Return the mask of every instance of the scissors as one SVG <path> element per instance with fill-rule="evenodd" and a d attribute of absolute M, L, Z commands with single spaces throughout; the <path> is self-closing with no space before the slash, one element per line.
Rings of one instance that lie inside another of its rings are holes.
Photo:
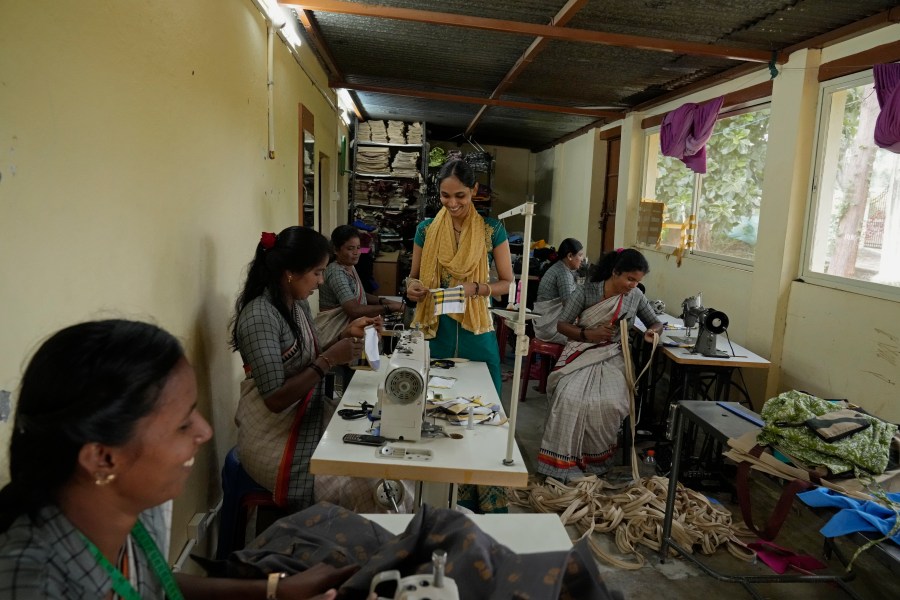
<path fill-rule="evenodd" d="M 455 365 L 454 361 L 446 359 L 435 359 L 430 361 L 430 367 L 438 368 L 449 369 L 454 367 Z"/>

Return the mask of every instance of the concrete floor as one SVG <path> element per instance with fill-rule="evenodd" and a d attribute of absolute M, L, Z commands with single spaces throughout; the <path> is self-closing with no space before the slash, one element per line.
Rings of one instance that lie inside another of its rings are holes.
<path fill-rule="evenodd" d="M 620 570 L 598 562 L 598 567 L 608 586 L 623 592 L 626 598 L 715 598 L 732 597 L 736 600 L 753 597 L 738 583 L 718 581 L 681 557 L 671 559 L 661 565 L 656 553 L 648 549 L 641 549 L 647 561 L 640 570 Z M 799 501 L 795 501 L 793 510 L 775 542 L 795 552 L 813 555 L 829 565 L 829 570 L 818 573 L 841 572 L 842 566 L 837 559 L 825 560 L 822 552 L 824 539 L 818 531 L 827 519 L 813 513 Z M 862 599 L 900 598 L 900 578 L 896 574 L 896 566 L 891 570 L 874 556 L 877 550 L 863 554 L 853 567 L 857 577 L 847 585 Z M 547 397 L 535 390 L 536 381 L 531 381 L 525 403 L 519 403 L 517 441 L 529 470 L 533 473 L 548 408 Z M 756 585 L 759 598 L 809 600 L 845 599 L 851 597 L 833 583 L 782 584 Z M 760 561 L 749 563 L 736 559 L 721 547 L 713 556 L 699 556 L 703 562 L 720 573 L 750 575 L 774 575 L 773 571 Z M 767 515 L 775 503 L 777 491 L 772 485 L 757 482 L 753 487 L 754 515 Z M 512 359 L 507 357 L 504 368 L 503 403 L 508 411 L 511 386 Z M 740 512 L 728 493 L 710 494 L 731 510 L 736 522 L 741 522 Z M 606 551 L 620 556 L 611 535 L 596 535 Z M 844 545 L 845 553 L 851 556 L 856 546 Z M 511 512 L 528 512 L 524 508 L 513 506 Z M 570 536 L 577 537 L 579 532 L 570 527 Z"/>

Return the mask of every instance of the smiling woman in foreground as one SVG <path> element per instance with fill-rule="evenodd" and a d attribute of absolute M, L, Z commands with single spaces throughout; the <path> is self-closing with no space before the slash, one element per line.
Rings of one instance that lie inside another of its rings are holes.
<path fill-rule="evenodd" d="M 44 342 L 30 362 L 22 379 L 10 447 L 10 483 L 0 491 L 0 597 L 13 599 L 76 598 L 133 599 L 229 598 L 266 599 L 268 581 L 212 579 L 170 573 L 165 556 L 168 536 L 163 504 L 181 494 L 200 446 L 211 438 L 212 429 L 196 409 L 197 389 L 194 373 L 177 339 L 154 325 L 121 320 L 86 322 L 63 329 Z M 342 582 L 353 570 L 320 566 L 276 582 L 278 598 L 308 598 Z M 335 597 L 332 590 L 319 598 Z"/>

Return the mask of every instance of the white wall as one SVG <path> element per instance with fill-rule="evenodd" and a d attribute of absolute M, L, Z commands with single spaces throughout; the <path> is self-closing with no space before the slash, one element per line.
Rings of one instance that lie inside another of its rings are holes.
<path fill-rule="evenodd" d="M 0 388 L 15 391 L 24 363 L 42 339 L 62 327 L 83 320 L 115 315 L 156 322 L 181 338 L 199 377 L 200 408 L 217 430 L 215 439 L 200 456 L 184 496 L 176 501 L 172 551 L 180 551 L 186 522 L 195 511 L 208 509 L 219 496 L 218 472 L 224 452 L 234 443 L 233 416 L 242 372 L 239 358 L 227 348 L 228 326 L 236 293 L 261 231 L 279 230 L 297 222 L 298 102 L 304 103 L 315 115 L 317 148 L 337 160 L 339 127 L 335 112 L 280 41 L 276 43 L 276 159 L 267 160 L 266 35 L 262 17 L 249 1 L 165 0 L 143 3 L 34 0 L 4 3 L 0 31 L 0 270 L 3 274 L 0 358 Z M 11 424 L 0 422 L 0 482 L 7 480 L 7 446 Z M 325 88 L 327 79 L 307 47 L 300 49 L 304 67 Z M 343 189 L 335 172 L 330 178 L 335 190 Z"/>
<path fill-rule="evenodd" d="M 795 281 L 799 274 L 803 246 L 802 231 L 807 215 L 818 90 L 817 65 L 900 38 L 900 24 L 825 49 L 795 52 L 775 80 L 756 258 L 753 269 L 689 255 L 680 269 L 662 252 L 645 248 L 652 270 L 647 279 L 649 296 L 662 298 L 676 315 L 682 298 L 703 290 L 704 304 L 724 311 L 730 316 L 732 338 L 774 362 L 767 379 L 758 372 L 747 373 L 755 405 L 787 388 L 805 389 L 827 397 L 847 397 L 884 418 L 900 422 L 900 404 L 895 400 L 900 382 L 900 325 L 900 302 L 871 298 Z M 768 71 L 760 71 L 653 109 L 636 119 L 669 111 L 686 101 L 701 102 L 716 96 L 753 85 L 768 78 Z M 636 156 L 642 136 L 635 135 L 628 149 L 623 142 L 621 179 L 626 189 L 629 223 L 635 223 L 640 196 L 640 177 L 635 177 L 635 164 L 627 171 L 626 159 Z M 617 229 L 617 244 L 633 243 L 633 231 L 623 226 Z"/>
<path fill-rule="evenodd" d="M 594 159 L 596 134 L 592 131 L 560 145 L 554 147 L 553 198 L 550 208 L 550 243 L 557 246 L 565 238 L 572 237 L 586 243 L 589 236 L 589 229 L 598 227 L 596 221 L 590 220 L 592 194 L 596 193 L 593 184 Z"/>

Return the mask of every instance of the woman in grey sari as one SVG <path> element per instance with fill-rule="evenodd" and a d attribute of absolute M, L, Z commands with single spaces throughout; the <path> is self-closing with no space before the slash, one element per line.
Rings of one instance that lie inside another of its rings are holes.
<path fill-rule="evenodd" d="M 637 286 L 650 268 L 642 253 L 632 249 L 618 249 L 601 257 L 592 280 L 572 293 L 561 312 L 556 329 L 569 340 L 548 381 L 550 408 L 538 458 L 538 472 L 565 481 L 587 473 L 604 474 L 608 468 L 608 460 L 616 454 L 619 427 L 629 411 L 629 395 L 618 322 L 624 318 L 632 322 L 636 315 L 647 325 L 646 340 L 651 341 L 664 327 Z"/>
<path fill-rule="evenodd" d="M 536 313 L 542 315 L 534 321 L 535 336 L 543 341 L 565 344 L 568 340 L 565 336 L 557 331 L 556 325 L 564 304 L 576 287 L 576 271 L 582 264 L 584 260 L 584 251 L 581 242 L 573 238 L 566 238 L 559 246 L 558 253 L 559 259 L 544 274 L 541 278 L 534 307 Z"/>

